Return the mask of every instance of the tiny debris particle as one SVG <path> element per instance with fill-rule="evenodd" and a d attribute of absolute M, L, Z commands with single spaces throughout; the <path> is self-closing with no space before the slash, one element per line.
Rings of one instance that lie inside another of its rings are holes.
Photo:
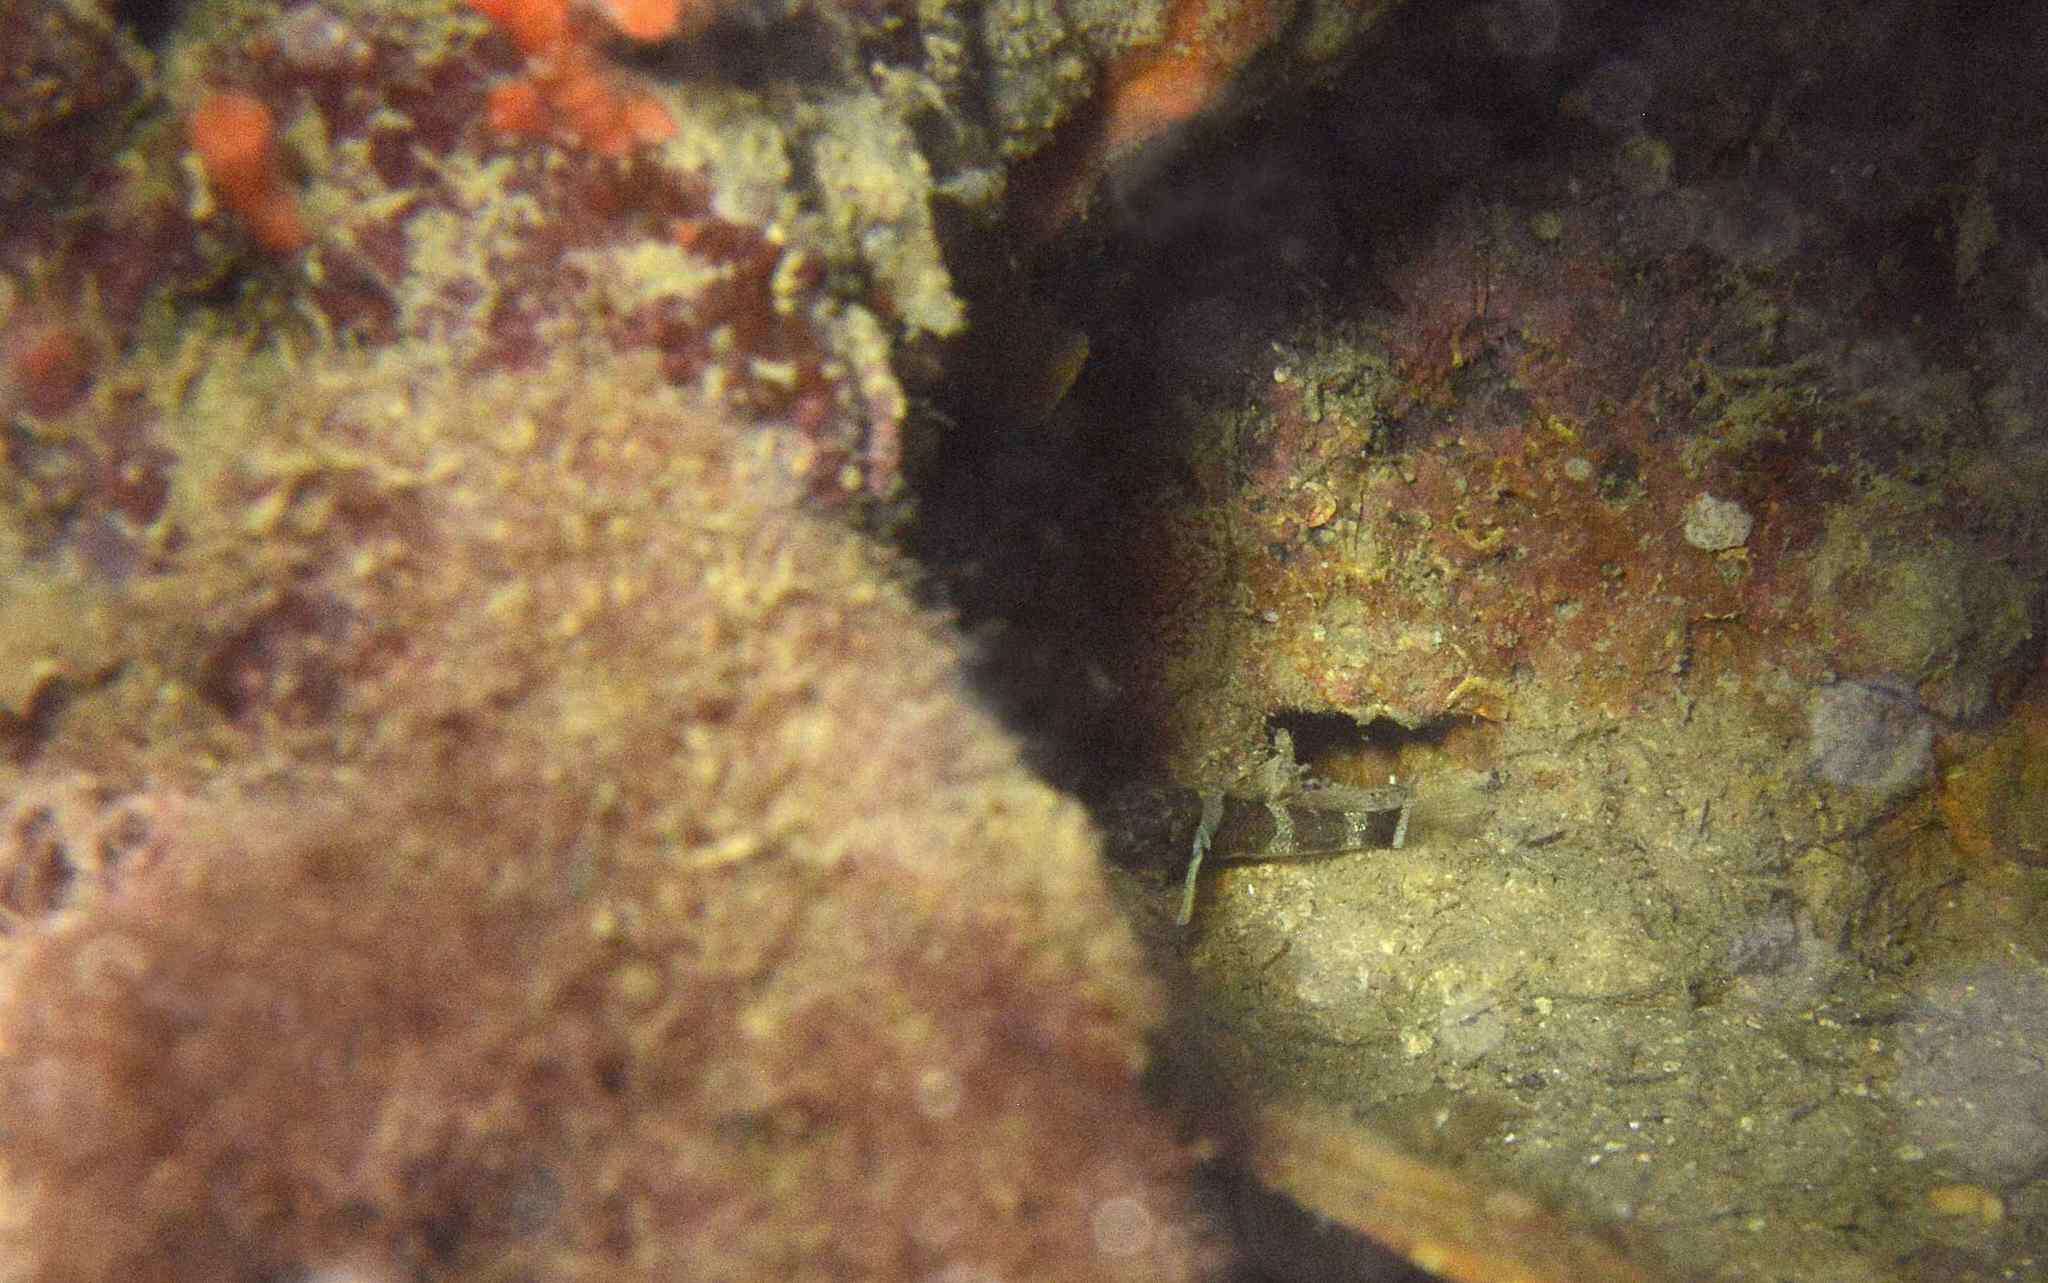
<path fill-rule="evenodd" d="M 1687 508 L 1683 523 L 1683 534 L 1687 544 L 1705 551 L 1717 552 L 1741 546 L 1746 543 L 1753 527 L 1753 518 L 1740 504 L 1721 499 L 1709 493 L 1701 493 Z"/>

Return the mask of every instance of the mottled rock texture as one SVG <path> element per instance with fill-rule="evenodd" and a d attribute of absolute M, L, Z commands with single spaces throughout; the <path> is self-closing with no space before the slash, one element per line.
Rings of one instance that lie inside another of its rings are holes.
<path fill-rule="evenodd" d="M 154 423 L 167 492 L 147 575 L 110 579 L 58 540 L 15 576 L 47 575 L 115 620 L 120 665 L 17 736 L 5 796 L 0 1088 L 6 1094 L 4 1273 L 23 1280 L 271 1278 L 329 1268 L 362 1278 L 1180 1278 L 1206 1251 L 1182 1184 L 1192 1161 L 1137 1088 L 1156 997 L 1106 899 L 1083 815 L 1021 769 L 1010 743 L 961 691 L 953 642 L 904 598 L 860 539 L 796 512 L 798 487 L 758 439 L 693 410 L 644 362 L 555 363 L 547 380 L 468 379 L 397 359 L 320 356 L 294 368 L 225 359 Z"/>

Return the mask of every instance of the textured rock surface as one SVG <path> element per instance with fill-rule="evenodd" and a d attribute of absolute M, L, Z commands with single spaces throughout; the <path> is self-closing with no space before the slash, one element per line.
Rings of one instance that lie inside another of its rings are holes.
<path fill-rule="evenodd" d="M 1006 738 L 962 694 L 952 643 L 894 589 L 859 540 L 792 512 L 798 491 L 761 442 L 684 405 L 646 363 L 555 366 L 548 381 L 465 380 L 398 361 L 323 358 L 293 372 L 217 366 L 190 405 L 156 426 L 186 451 L 165 466 L 178 545 L 146 580 L 98 585 L 125 641 L 124 668 L 43 728 L 38 759 L 92 763 L 97 781 L 7 773 L 4 1043 L 7 1274 L 23 1279 L 254 1278 L 333 1267 L 384 1276 L 682 1278 L 1189 1277 L 1204 1253 L 1183 1185 L 1191 1161 L 1137 1092 L 1156 996 L 1108 903 L 1083 815 L 1022 771 Z"/>

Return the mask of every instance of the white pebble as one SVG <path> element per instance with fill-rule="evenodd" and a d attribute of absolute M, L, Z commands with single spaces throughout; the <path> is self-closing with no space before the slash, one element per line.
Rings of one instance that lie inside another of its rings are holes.
<path fill-rule="evenodd" d="M 1753 527 L 1753 518 L 1740 504 L 1718 498 L 1709 493 L 1701 493 L 1689 506 L 1684 516 L 1683 535 L 1688 544 L 1705 551 L 1716 552 L 1738 547 L 1746 543 Z"/>

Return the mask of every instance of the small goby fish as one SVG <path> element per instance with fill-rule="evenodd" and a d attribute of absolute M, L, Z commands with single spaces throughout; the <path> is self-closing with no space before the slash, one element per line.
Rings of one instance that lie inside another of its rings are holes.
<path fill-rule="evenodd" d="M 1373 788 L 1327 785 L 1267 798 L 1162 786 L 1132 791 L 1106 812 L 1114 852 L 1128 863 L 1161 864 L 1166 852 L 1188 852 L 1178 924 L 1191 921 L 1199 872 L 1205 862 L 1245 862 L 1318 857 L 1404 844 L 1414 801 L 1412 788 L 1392 782 Z"/>

